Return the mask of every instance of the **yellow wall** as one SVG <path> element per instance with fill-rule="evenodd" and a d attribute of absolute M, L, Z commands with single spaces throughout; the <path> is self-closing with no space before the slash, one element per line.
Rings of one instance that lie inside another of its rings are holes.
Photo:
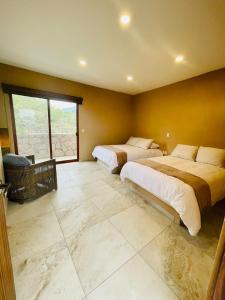
<path fill-rule="evenodd" d="M 2 64 L 0 64 L 0 85 L 2 82 L 16 85 L 83 97 L 84 101 L 80 108 L 80 160 L 86 160 L 91 159 L 91 152 L 94 146 L 98 144 L 109 144 L 125 142 L 130 135 L 152 137 L 170 152 L 173 147 L 178 143 L 183 143 L 201 145 L 225 148 L 225 68 L 170 85 L 147 92 L 132 97 L 127 95 L 54 77 Z M 3 99 L 3 95 L 0 88 L 0 104 Z M 171 138 L 166 138 L 167 131 L 171 134 Z M 81 128 L 85 128 L 85 133 L 81 133 Z"/>
<path fill-rule="evenodd" d="M 15 67 L 2 64 L 0 64 L 0 86 L 2 82 L 15 85 L 60 93 L 65 94 L 84 97 L 83 103 L 80 107 L 80 160 L 87 160 L 92 158 L 91 153 L 95 145 L 100 144 L 109 144 L 126 142 L 131 133 L 131 97 L 128 95 L 90 86 L 75 82 L 62 79 Z M 0 101 L 3 102 L 3 95 L 0 88 Z M 85 128 L 85 133 L 81 133 L 81 128 Z"/>
<path fill-rule="evenodd" d="M 170 85 L 137 95 L 133 99 L 133 135 L 151 137 L 161 144 L 170 152 L 177 143 L 182 143 L 225 148 L 225 68 L 196 77 Z M 166 138 L 167 131 L 171 134 L 171 138 Z"/>

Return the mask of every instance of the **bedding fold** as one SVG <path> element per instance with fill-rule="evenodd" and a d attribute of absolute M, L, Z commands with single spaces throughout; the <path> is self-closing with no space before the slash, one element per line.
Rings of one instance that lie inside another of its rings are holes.
<path fill-rule="evenodd" d="M 109 150 L 114 152 L 116 154 L 117 158 L 118 166 L 121 167 L 127 162 L 127 152 L 124 151 L 114 146 L 108 145 L 103 145 L 105 146 L 101 146 Z"/>
<path fill-rule="evenodd" d="M 195 175 L 178 169 L 165 164 L 159 163 L 151 160 L 145 159 L 139 159 L 135 161 L 135 162 L 151 168 L 155 170 L 178 179 L 192 187 L 195 193 L 199 208 L 200 211 L 203 212 L 212 206 L 211 201 L 211 193 L 209 185 L 205 180 L 200 177 Z"/>

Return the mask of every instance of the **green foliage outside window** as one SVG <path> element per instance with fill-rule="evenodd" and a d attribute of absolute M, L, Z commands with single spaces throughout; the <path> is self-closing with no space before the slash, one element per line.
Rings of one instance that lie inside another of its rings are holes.
<path fill-rule="evenodd" d="M 13 95 L 13 103 L 15 116 L 17 135 L 37 134 L 48 134 L 48 122 L 47 101 L 44 99 L 17 95 Z M 61 102 L 52 100 L 50 101 L 51 113 L 51 124 L 52 134 L 76 134 L 76 104 L 69 103 L 65 102 Z"/>

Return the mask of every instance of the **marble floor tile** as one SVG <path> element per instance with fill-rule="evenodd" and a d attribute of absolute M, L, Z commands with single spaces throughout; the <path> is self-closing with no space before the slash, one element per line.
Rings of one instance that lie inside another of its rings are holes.
<path fill-rule="evenodd" d="M 113 190 L 109 193 L 103 193 L 93 197 L 89 199 L 94 202 L 97 207 L 103 212 L 106 217 L 110 217 L 132 206 L 133 202 L 129 199 L 129 197 L 121 195 L 120 193 L 112 189 Z"/>
<path fill-rule="evenodd" d="M 174 292 L 178 295 L 179 299 L 189 300 L 205 299 L 208 283 L 212 266 L 213 260 L 200 249 L 189 242 L 170 227 L 168 227 L 157 237 L 148 244 L 140 253 L 144 259 L 152 268 L 167 284 Z"/>
<path fill-rule="evenodd" d="M 88 168 L 86 164 L 86 167 L 70 169 L 64 169 L 64 171 L 59 172 L 58 176 L 59 180 L 59 186 L 61 187 L 65 187 L 90 183 L 96 180 L 97 180 L 101 179 L 105 177 L 105 173 L 100 169 L 92 168 L 94 167 Z"/>
<path fill-rule="evenodd" d="M 101 285 L 96 289 L 88 296 L 88 300 L 174 300 L 178 299 L 173 293 L 166 285 L 154 272 L 143 260 L 139 255 L 138 255 L 130 260 Z"/>
<path fill-rule="evenodd" d="M 59 219 L 60 224 L 64 234 L 67 237 L 75 233 L 78 233 L 89 227 L 94 225 L 104 220 L 106 218 L 103 214 L 96 206 L 92 201 L 88 200 L 87 200 L 80 203 L 76 203 L 64 209 L 57 210 L 56 213 Z"/>
<path fill-rule="evenodd" d="M 60 179 L 59 177 L 58 180 L 58 189 L 70 188 L 76 186 L 74 187 L 79 186 L 80 183 L 78 182 L 77 178 L 73 174 L 69 176 L 68 173 L 67 175 Z"/>
<path fill-rule="evenodd" d="M 23 254 L 26 255 L 30 255 L 46 248 L 63 239 L 63 235 L 56 217 L 54 213 L 51 212 L 44 215 L 13 225 L 8 228 L 8 235 L 11 253 L 12 256 L 15 256 Z"/>
<path fill-rule="evenodd" d="M 83 202 L 85 199 L 84 193 L 83 193 L 81 188 L 78 186 L 74 186 L 66 188 L 61 188 L 57 190 L 57 191 L 50 194 L 52 204 L 55 209 L 58 210 L 62 208 L 67 208 L 77 203 Z"/>
<path fill-rule="evenodd" d="M 214 258 L 216 251 L 219 236 L 214 232 L 210 230 L 211 228 L 212 223 L 205 227 L 202 224 L 202 228 L 200 231 L 197 236 L 191 236 L 186 228 L 173 223 L 171 225 L 174 231 L 176 231 L 176 234 L 182 237 L 185 241 L 191 245 L 200 249 L 206 254 L 212 258 Z"/>
<path fill-rule="evenodd" d="M 110 218 L 110 220 L 114 225 L 125 237 L 133 246 L 137 251 L 144 247 L 144 246 L 161 232 L 164 228 L 170 224 L 170 220 L 161 215 L 163 222 L 160 222 L 160 220 L 154 220 L 155 212 L 149 213 L 153 208 L 148 207 L 148 213 L 146 210 L 135 205 L 120 213 Z"/>
<path fill-rule="evenodd" d="M 69 249 L 83 286 L 87 294 L 100 284 L 117 269 L 130 258 L 135 254 L 134 250 L 127 242 L 124 238 L 108 221 L 104 221 L 78 234 L 73 235 L 67 239 Z"/>
<path fill-rule="evenodd" d="M 103 181 L 112 187 L 112 188 L 117 189 L 118 189 L 124 186 L 124 183 L 121 181 L 120 176 L 119 174 L 110 174 L 110 176 L 105 176 L 103 179 Z"/>
<path fill-rule="evenodd" d="M 94 162 L 77 163 L 57 165 L 59 189 L 37 200 L 20 205 L 13 203 L 9 203 L 7 220 L 9 225 L 8 232 L 17 292 L 17 299 L 70 300 L 161 300 L 165 299 L 198 300 L 204 299 L 208 281 L 225 211 L 225 204 L 219 204 L 214 206 L 207 215 L 202 216 L 202 227 L 197 237 L 191 237 L 186 229 L 173 223 L 162 213 L 152 206 L 132 190 L 130 186 L 121 182 L 119 175 L 113 175 L 106 169 Z"/>
<path fill-rule="evenodd" d="M 34 255 L 28 257 L 20 256 L 16 257 L 13 261 L 14 276 L 17 296 L 17 300 L 29 300 L 33 299 L 54 300 L 80 300 L 84 298 L 84 293 L 80 284 L 78 276 L 75 269 L 68 250 L 63 241 L 54 245 Z"/>
<path fill-rule="evenodd" d="M 87 184 L 82 184 L 81 186 L 83 194 L 84 192 L 85 198 L 89 198 L 97 196 L 101 196 L 107 194 L 109 194 L 116 191 L 102 180 L 100 179 Z"/>
<path fill-rule="evenodd" d="M 30 219 L 41 215 L 49 212 L 53 210 L 51 203 L 50 195 L 53 193 L 49 193 L 44 196 L 38 199 L 36 199 L 31 201 L 27 201 L 23 204 L 22 205 L 16 202 L 8 201 L 7 218 L 7 225 L 10 226 Z"/>

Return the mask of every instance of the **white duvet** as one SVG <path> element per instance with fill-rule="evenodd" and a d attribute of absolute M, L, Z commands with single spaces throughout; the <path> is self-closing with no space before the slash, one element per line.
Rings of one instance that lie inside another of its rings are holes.
<path fill-rule="evenodd" d="M 134 162 L 127 162 L 122 169 L 120 176 L 123 181 L 127 178 L 130 180 L 156 196 L 170 205 L 178 212 L 182 220 L 187 227 L 191 235 L 196 236 L 201 227 L 201 217 L 196 197 L 192 187 L 178 179 L 167 175 L 151 168 Z M 151 160 L 171 166 L 183 171 L 185 171 L 200 177 L 208 183 L 211 191 L 212 205 L 225 198 L 225 169 L 211 165 L 191 161 L 169 156 L 162 157 L 159 157 L 151 158 Z"/>
<path fill-rule="evenodd" d="M 126 152 L 127 154 L 127 160 L 130 161 L 142 158 L 147 158 L 151 157 L 162 156 L 163 155 L 161 150 L 159 149 L 147 149 L 147 150 L 137 147 L 125 144 L 120 144 L 122 145 L 113 145 L 113 146 Z M 118 167 L 117 157 L 115 153 L 109 149 L 103 147 L 105 146 L 96 146 L 93 151 L 92 153 L 93 157 L 98 159 L 102 161 L 106 164 L 107 164 L 111 172 L 114 168 Z"/>

